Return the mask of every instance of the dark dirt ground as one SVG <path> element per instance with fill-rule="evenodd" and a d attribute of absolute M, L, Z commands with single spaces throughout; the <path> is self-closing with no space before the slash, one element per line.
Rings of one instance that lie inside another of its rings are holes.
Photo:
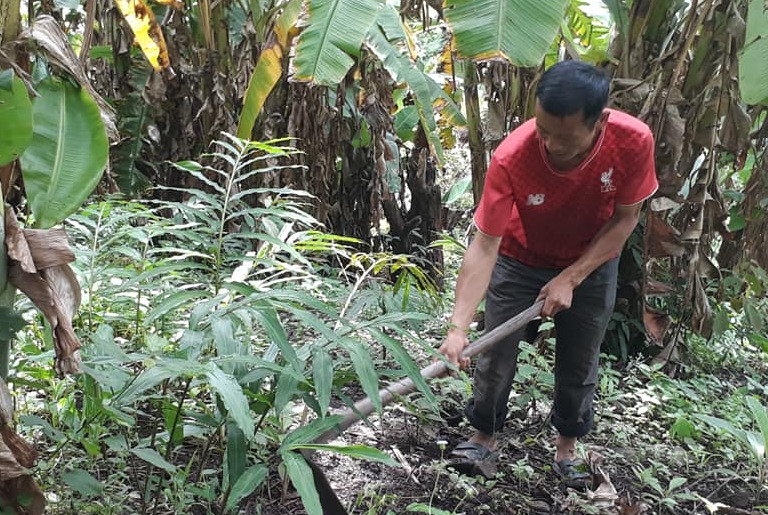
<path fill-rule="evenodd" d="M 549 405 L 540 399 L 535 410 L 529 403 L 527 413 L 520 409 L 512 411 L 500 440 L 500 455 L 495 476 L 489 479 L 458 474 L 447 467 L 444 459 L 455 445 L 471 434 L 471 429 L 461 418 L 457 402 L 451 409 L 453 415 L 438 419 L 418 409 L 417 403 L 396 403 L 386 408 L 382 416 L 372 416 L 367 423 L 358 423 L 331 444 L 366 444 L 389 454 L 402 465 L 397 468 L 329 453 L 316 453 L 314 460 L 324 473 L 349 514 L 376 514 L 431 513 L 435 515 L 458 514 L 604 514 L 627 515 L 650 514 L 701 514 L 750 515 L 768 512 L 754 507 L 768 502 L 754 499 L 754 481 L 719 475 L 717 469 L 726 465 L 713 458 L 706 470 L 700 469 L 699 458 L 669 439 L 669 429 L 633 398 L 619 396 L 609 403 L 598 400 L 596 429 L 580 444 L 579 453 L 596 462 L 593 489 L 582 493 L 565 488 L 551 468 L 555 434 L 548 422 Z M 264 502 L 263 515 L 305 514 L 299 496 L 289 488 L 281 495 L 282 483 L 275 473 L 269 490 L 274 498 Z M 651 469 L 665 493 L 656 491 L 637 474 Z M 667 485 L 671 477 L 686 478 L 686 485 L 672 492 Z M 712 503 L 709 510 L 702 497 Z"/>

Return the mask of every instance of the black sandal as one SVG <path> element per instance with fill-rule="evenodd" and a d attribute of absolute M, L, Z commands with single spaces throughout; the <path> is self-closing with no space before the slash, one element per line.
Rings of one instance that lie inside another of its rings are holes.
<path fill-rule="evenodd" d="M 460 473 L 468 475 L 482 475 L 488 478 L 492 478 L 496 472 L 496 465 L 495 461 L 499 454 L 498 452 L 492 450 L 477 442 L 466 441 L 459 444 L 451 451 L 447 460 L 447 465 Z"/>
<path fill-rule="evenodd" d="M 592 475 L 586 462 L 578 457 L 574 459 L 566 459 L 553 463 L 553 470 L 559 476 L 561 480 L 566 486 L 577 489 L 585 489 L 592 485 Z"/>

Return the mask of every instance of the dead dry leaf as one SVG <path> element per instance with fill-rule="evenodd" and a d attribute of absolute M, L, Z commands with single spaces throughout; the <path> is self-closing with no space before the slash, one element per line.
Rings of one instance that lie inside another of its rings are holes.
<path fill-rule="evenodd" d="M 670 257 L 668 256 L 680 257 L 684 255 L 685 251 L 685 247 L 681 241 L 679 231 L 650 211 L 647 215 L 646 232 L 647 251 L 650 257 Z"/>
<path fill-rule="evenodd" d="M 634 503 L 628 498 L 623 497 L 618 500 L 616 504 L 618 511 L 618 515 L 641 515 L 646 512 L 650 508 L 645 503 L 641 502 Z"/>
<path fill-rule="evenodd" d="M 645 286 L 644 290 L 646 295 L 665 295 L 670 294 L 675 292 L 675 288 L 668 284 L 654 279 L 648 278 L 645 283 L 644 287 Z"/>
<path fill-rule="evenodd" d="M 115 111 L 94 88 L 86 70 L 74 51 L 59 23 L 52 17 L 45 14 L 36 18 L 31 26 L 22 33 L 21 39 L 32 40 L 39 46 L 38 53 L 43 55 L 49 63 L 54 65 L 75 78 L 80 85 L 90 94 L 99 106 L 101 117 L 111 141 L 116 141 L 120 138 L 115 122 Z"/>
<path fill-rule="evenodd" d="M 63 229 L 35 230 L 31 229 L 21 229 L 13 209 L 5 209 L 5 222 L 6 244 L 11 262 L 9 268 L 9 279 L 11 283 L 29 297 L 36 306 L 41 310 L 53 329 L 56 356 L 55 369 L 61 375 L 79 373 L 81 361 L 79 353 L 80 344 L 72 326 L 72 320 L 80 306 L 81 298 L 80 286 L 68 263 L 74 261 L 74 255 L 68 244 L 66 233 Z"/>
<path fill-rule="evenodd" d="M 663 345 L 665 335 L 671 323 L 670 317 L 665 313 L 655 310 L 644 303 L 643 310 L 643 321 L 646 333 L 655 344 L 660 346 Z"/>
<path fill-rule="evenodd" d="M 23 229 L 23 235 L 32 257 L 36 269 L 40 270 L 73 262 L 75 258 L 74 252 L 70 249 L 65 229 L 60 227 L 45 230 L 35 229 Z"/>
<path fill-rule="evenodd" d="M 24 272 L 33 273 L 37 271 L 32 254 L 26 239 L 16 217 L 13 209 L 6 205 L 4 221 L 5 227 L 5 241 L 8 257 L 12 260 L 17 261 Z"/>
<path fill-rule="evenodd" d="M 51 272 L 58 267 L 46 269 L 44 274 L 55 281 L 53 285 L 40 273 L 28 273 L 22 270 L 19 265 L 14 264 L 9 267 L 9 279 L 12 284 L 26 295 L 41 310 L 53 329 L 54 343 L 56 356 L 55 363 L 55 371 L 61 375 L 80 373 L 81 359 L 79 353 L 80 344 L 72 326 L 72 315 L 76 309 L 72 304 L 74 298 L 79 299 L 79 293 L 67 292 L 66 288 L 71 288 L 73 283 L 66 287 L 67 279 L 59 279 L 59 275 L 66 276 L 67 272 L 61 271 Z M 68 268 L 67 264 L 61 267 Z M 64 297 L 63 301 L 60 294 Z"/>

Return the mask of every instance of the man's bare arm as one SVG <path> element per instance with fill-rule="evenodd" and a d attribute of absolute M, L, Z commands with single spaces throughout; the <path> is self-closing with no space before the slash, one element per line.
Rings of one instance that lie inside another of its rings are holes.
<path fill-rule="evenodd" d="M 602 227 L 580 258 L 564 270 L 542 288 L 539 298 L 545 298 L 545 303 L 541 313 L 546 316 L 550 316 L 571 306 L 573 290 L 587 278 L 598 267 L 619 253 L 638 222 L 643 202 L 634 205 L 628 206 L 616 205 L 613 217 Z"/>
<path fill-rule="evenodd" d="M 439 351 L 443 354 L 453 363 L 465 366 L 466 362 L 459 362 L 459 356 L 464 347 L 468 344 L 466 333 L 472 321 L 475 311 L 485 295 L 497 257 L 501 238 L 488 235 L 477 231 L 464 256 L 457 280 L 454 309 L 451 319 L 451 327 Z"/>

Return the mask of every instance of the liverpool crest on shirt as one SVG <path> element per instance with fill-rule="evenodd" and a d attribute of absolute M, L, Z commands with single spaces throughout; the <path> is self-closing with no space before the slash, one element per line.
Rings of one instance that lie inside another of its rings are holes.
<path fill-rule="evenodd" d="M 614 170 L 612 166 L 606 171 L 602 172 L 600 179 L 601 183 L 601 192 L 606 193 L 611 192 L 617 190 L 613 180 L 613 174 Z"/>

